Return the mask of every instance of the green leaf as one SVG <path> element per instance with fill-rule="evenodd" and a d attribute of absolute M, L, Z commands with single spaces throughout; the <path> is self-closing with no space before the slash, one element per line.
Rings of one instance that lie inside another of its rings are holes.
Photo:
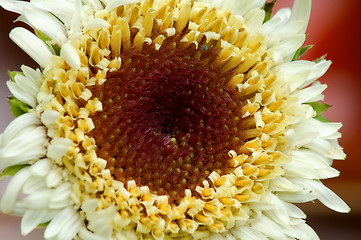
<path fill-rule="evenodd" d="M 330 122 L 323 114 L 325 111 L 331 107 L 331 105 L 329 105 L 319 102 L 311 102 L 313 103 L 308 103 L 313 109 L 316 113 L 316 116 L 314 118 L 322 122 Z"/>
<path fill-rule="evenodd" d="M 48 226 L 50 222 L 51 221 L 43 223 L 42 223 L 37 226 L 37 228 L 43 228 Z"/>
<path fill-rule="evenodd" d="M 326 53 L 325 55 L 324 55 L 317 59 L 313 60 L 313 62 L 318 63 L 325 59 L 327 55 Z"/>
<path fill-rule="evenodd" d="M 272 2 L 266 2 L 264 6 L 263 5 L 263 9 L 265 12 L 265 17 L 263 23 L 264 23 L 270 20 L 272 16 L 274 6 L 277 0 L 273 0 Z"/>
<path fill-rule="evenodd" d="M 59 57 L 60 53 L 60 47 L 56 44 L 48 44 L 50 43 L 48 42 L 52 40 L 49 38 L 44 34 L 40 31 L 36 29 L 34 29 L 35 33 L 38 37 L 40 39 L 45 43 L 53 48 L 54 51 Z"/>
<path fill-rule="evenodd" d="M 28 112 L 31 107 L 27 104 L 22 102 L 13 96 L 9 98 L 8 101 L 10 105 L 10 109 L 15 118 L 23 114 Z"/>
<path fill-rule="evenodd" d="M 0 178 L 3 178 L 9 176 L 13 176 L 19 171 L 25 167 L 29 166 L 29 164 L 24 164 L 22 165 L 16 165 L 8 167 L 3 170 L 0 175 Z"/>
<path fill-rule="evenodd" d="M 292 61 L 294 61 L 298 59 L 303 55 L 310 49 L 314 46 L 313 45 L 309 45 L 307 46 L 303 46 L 298 49 L 295 54 L 293 58 L 292 57 Z"/>

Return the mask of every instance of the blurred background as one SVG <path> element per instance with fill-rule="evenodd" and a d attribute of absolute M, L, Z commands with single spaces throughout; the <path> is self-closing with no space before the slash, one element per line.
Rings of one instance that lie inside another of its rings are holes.
<path fill-rule="evenodd" d="M 356 240 L 361 239 L 361 163 L 360 159 L 361 143 L 361 79 L 359 71 L 361 70 L 361 49 L 360 45 L 361 37 L 361 22 L 360 18 L 361 6 L 361 0 L 314 0 L 309 26 L 307 30 L 308 36 L 306 43 L 315 45 L 303 58 L 309 60 L 316 59 L 327 53 L 327 59 L 332 60 L 333 64 L 328 72 L 321 78 L 321 82 L 326 83 L 328 87 L 325 92 L 325 102 L 333 106 L 325 114 L 332 122 L 342 122 L 344 126 L 341 130 L 343 136 L 340 141 L 347 155 L 347 159 L 343 161 L 335 161 L 333 166 L 341 172 L 340 177 L 322 182 L 344 199 L 352 209 L 350 214 L 336 213 L 328 209 L 318 202 L 299 205 L 308 215 L 307 221 L 316 231 L 322 240 Z M 0 8 L 0 131 L 1 133 L 13 118 L 10 112 L 6 99 L 10 94 L 5 83 L 8 79 L 7 70 L 19 70 L 21 63 L 36 68 L 36 64 L 8 38 L 8 34 L 13 27 L 22 24 L 12 22 L 17 18 L 16 14 L 9 13 Z M 42 230 L 37 230 L 24 238 L 20 233 L 20 218 L 10 217 L 0 213 L 0 227 L 1 239 L 18 240 L 34 240 L 42 239 Z M 292 7 L 293 0 L 278 0 L 276 9 L 283 7 Z M 0 182 L 0 193 L 4 191 L 6 182 Z"/>

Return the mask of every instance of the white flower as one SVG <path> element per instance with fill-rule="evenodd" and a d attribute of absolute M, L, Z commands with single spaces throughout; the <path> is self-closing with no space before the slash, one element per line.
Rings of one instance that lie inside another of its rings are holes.
<path fill-rule="evenodd" d="M 319 122 L 319 109 L 327 106 L 316 102 L 324 99 L 322 93 L 327 86 L 316 81 L 329 69 L 330 61 L 322 60 L 315 62 L 296 60 L 303 44 L 311 6 L 311 0 L 296 0 L 292 9 L 282 9 L 269 19 L 264 10 L 266 0 L 143 0 L 83 0 L 33 0 L 29 2 L 2 0 L 0 4 L 6 9 L 20 14 L 19 19 L 35 29 L 35 34 L 23 28 L 14 28 L 10 34 L 11 39 L 39 64 L 41 69 L 35 70 L 25 66 L 7 84 L 13 95 L 11 104 L 18 116 L 6 129 L 0 137 L 0 168 L 4 169 L 1 176 L 13 175 L 0 201 L 0 211 L 22 217 L 21 230 L 24 236 L 41 224 L 46 226 L 44 234 L 45 239 L 281 239 L 318 239 L 317 235 L 305 222 L 306 215 L 292 203 L 308 202 L 317 199 L 335 211 L 348 212 L 349 208 L 339 197 L 322 184 L 320 180 L 338 176 L 339 172 L 331 167 L 333 159 L 344 159 L 345 155 L 338 143 L 340 123 Z"/>

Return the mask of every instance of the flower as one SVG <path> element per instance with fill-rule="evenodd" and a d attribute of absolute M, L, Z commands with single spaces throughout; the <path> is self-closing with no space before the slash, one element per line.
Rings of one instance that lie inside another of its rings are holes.
<path fill-rule="evenodd" d="M 316 80 L 328 70 L 331 62 L 322 59 L 312 62 L 297 59 L 306 48 L 302 48 L 311 7 L 311 0 L 296 0 L 293 9 L 281 9 L 271 18 L 272 3 L 261 0 L 246 1 L 226 0 L 222 1 L 200 0 L 90 0 L 24 1 L 2 0 L 1 6 L 22 15 L 18 18 L 34 28 L 35 34 L 24 28 L 14 28 L 10 34 L 11 39 L 39 64 L 40 68 L 35 70 L 25 66 L 21 67 L 22 72 L 13 72 L 7 84 L 14 97 L 10 98 L 11 108 L 17 117 L 5 130 L 0 139 L 0 166 L 3 177 L 13 175 L 0 201 L 0 211 L 22 217 L 21 230 L 24 236 L 40 225 L 45 226 L 44 239 L 318 239 L 317 235 L 305 222 L 306 215 L 292 203 L 306 202 L 318 199 L 329 208 L 341 212 L 348 212 L 349 208 L 339 197 L 322 184 L 320 180 L 337 176 L 339 172 L 331 167 L 333 159 L 344 159 L 345 155 L 338 143 L 340 123 L 322 122 L 321 110 L 328 107 L 318 101 L 323 99 L 322 91 L 327 87 Z"/>

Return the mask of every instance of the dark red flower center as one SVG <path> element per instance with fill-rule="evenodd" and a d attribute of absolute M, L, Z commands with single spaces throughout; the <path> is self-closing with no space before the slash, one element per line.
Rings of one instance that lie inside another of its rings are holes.
<path fill-rule="evenodd" d="M 107 167 L 115 179 L 125 183 L 129 180 L 135 180 L 139 186 L 148 186 L 152 192 L 161 195 L 168 194 L 171 201 L 175 201 L 184 196 L 184 190 L 189 189 L 196 195 L 195 189 L 213 170 L 220 174 L 227 173 L 229 157 L 228 152 L 242 145 L 241 98 L 237 90 L 226 86 L 230 73 L 221 71 L 220 67 L 213 63 L 218 51 L 204 47 L 183 49 L 170 40 L 157 51 L 149 47 L 142 50 L 130 49 L 122 53 L 122 66 L 118 71 L 108 74 L 106 82 L 102 85 L 93 87 L 90 91 L 103 103 L 103 110 L 92 117 L 95 127 L 90 135 L 96 140 L 98 156 L 108 161 Z"/>

